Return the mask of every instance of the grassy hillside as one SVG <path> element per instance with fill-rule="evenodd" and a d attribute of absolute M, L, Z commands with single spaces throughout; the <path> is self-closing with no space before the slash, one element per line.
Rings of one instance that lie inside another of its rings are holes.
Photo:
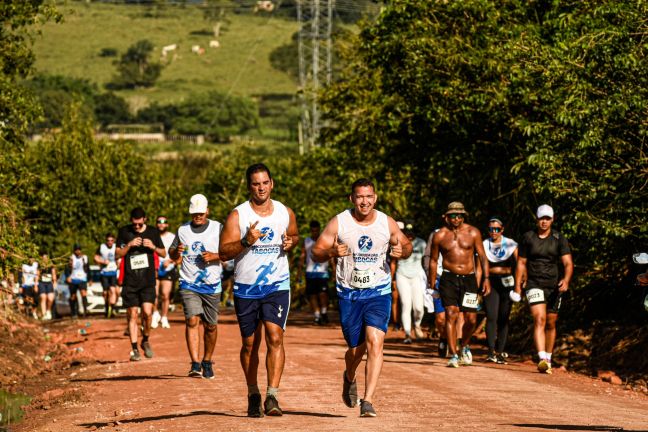
<path fill-rule="evenodd" d="M 294 94 L 297 86 L 288 75 L 272 68 L 268 57 L 272 50 L 288 42 L 298 27 L 297 22 L 266 16 L 237 15 L 230 12 L 225 16 L 229 21 L 218 39 L 221 44 L 220 48 L 209 48 L 207 43 L 214 38 L 210 33 L 211 25 L 203 19 L 202 11 L 194 6 L 170 6 L 157 18 L 145 17 L 147 8 L 135 5 L 114 5 L 99 3 L 75 2 L 59 8 L 64 15 L 64 23 L 49 23 L 44 27 L 42 36 L 35 41 L 36 67 L 40 72 L 86 78 L 102 86 L 110 81 L 116 70 L 112 63 L 131 45 L 141 39 L 148 39 L 156 45 L 155 57 L 160 55 L 162 46 L 180 44 L 175 57 L 172 53 L 155 88 L 119 92 L 136 109 L 155 101 L 164 103 L 180 100 L 191 92 L 202 92 L 214 89 L 240 95 Z M 117 57 L 100 57 L 103 48 L 115 48 L 118 52 Z M 191 52 L 192 45 L 205 46 L 205 53 L 199 56 Z"/>

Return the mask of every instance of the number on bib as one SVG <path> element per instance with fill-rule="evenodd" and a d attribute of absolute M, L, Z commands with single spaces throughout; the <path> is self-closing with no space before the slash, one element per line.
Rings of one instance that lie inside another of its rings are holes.
<path fill-rule="evenodd" d="M 513 276 L 509 276 L 511 275 L 504 277 L 501 279 L 502 283 L 503 286 L 509 288 L 514 286 L 515 282 Z"/>
<path fill-rule="evenodd" d="M 351 284 L 353 288 L 362 289 L 370 288 L 374 286 L 373 280 L 375 276 L 371 270 L 362 270 L 354 269 L 352 273 L 352 277 Z"/>
<path fill-rule="evenodd" d="M 137 254 L 139 255 L 134 255 L 130 257 L 130 261 L 131 269 L 134 270 L 144 269 L 149 267 L 148 256 L 147 254 Z"/>
<path fill-rule="evenodd" d="M 533 288 L 535 289 L 530 289 L 526 291 L 527 302 L 528 301 L 530 305 L 531 304 L 543 303 L 545 300 L 544 291 L 541 289 Z"/>
<path fill-rule="evenodd" d="M 465 293 L 463 297 L 462 304 L 462 306 L 468 308 L 477 309 L 478 307 L 478 297 L 477 293 Z"/>

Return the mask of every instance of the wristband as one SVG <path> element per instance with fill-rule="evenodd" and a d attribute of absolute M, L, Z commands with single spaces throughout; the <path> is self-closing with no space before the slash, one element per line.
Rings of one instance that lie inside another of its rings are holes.
<path fill-rule="evenodd" d="M 250 243 L 248 241 L 246 236 L 245 236 L 241 239 L 240 243 L 244 248 L 248 248 L 250 245 Z"/>

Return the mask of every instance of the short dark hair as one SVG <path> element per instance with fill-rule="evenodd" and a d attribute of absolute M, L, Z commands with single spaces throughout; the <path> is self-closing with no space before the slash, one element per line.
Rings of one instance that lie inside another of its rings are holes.
<path fill-rule="evenodd" d="M 146 217 L 146 214 L 143 208 L 139 207 L 136 207 L 131 211 L 130 216 L 131 219 L 140 219 Z"/>
<path fill-rule="evenodd" d="M 247 168 L 246 173 L 246 178 L 248 187 L 251 183 L 251 179 L 252 175 L 258 172 L 267 172 L 269 178 L 272 180 L 272 176 L 270 171 L 269 169 L 265 164 L 261 163 L 258 163 L 251 165 Z"/>
<path fill-rule="evenodd" d="M 366 178 L 361 178 L 357 180 L 352 183 L 351 188 L 351 194 L 353 194 L 354 193 L 356 188 L 361 187 L 370 186 L 375 192 L 375 187 L 372 181 Z"/>
<path fill-rule="evenodd" d="M 320 222 L 316 220 L 312 220 L 310 223 L 310 228 L 321 228 L 321 226 Z"/>
<path fill-rule="evenodd" d="M 111 237 L 114 238 L 116 237 L 111 233 L 110 232 L 106 234 L 105 237 L 106 239 Z"/>

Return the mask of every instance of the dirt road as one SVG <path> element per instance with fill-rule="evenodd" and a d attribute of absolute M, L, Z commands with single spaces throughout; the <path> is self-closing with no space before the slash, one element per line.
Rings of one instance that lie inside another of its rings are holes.
<path fill-rule="evenodd" d="M 491 365 L 483 362 L 484 353 L 476 349 L 474 366 L 448 369 L 445 361 L 434 355 L 431 343 L 401 344 L 402 333 L 388 333 L 385 349 L 385 362 L 375 403 L 378 418 L 360 418 L 358 409 L 348 409 L 341 401 L 341 378 L 345 346 L 339 326 L 315 327 L 306 314 L 293 313 L 285 337 L 287 359 L 279 397 L 284 417 L 253 419 L 246 418 L 246 388 L 238 358 L 240 339 L 233 311 L 224 311 L 220 320 L 215 362 L 216 380 L 187 378 L 189 366 L 184 340 L 184 328 L 180 314 L 172 315 L 172 329 L 155 329 L 151 339 L 156 357 L 135 363 L 128 361 L 129 344 L 123 334 L 123 320 L 91 320 L 89 328 L 82 322 L 66 330 L 71 335 L 70 348 L 83 347 L 78 357 L 86 364 L 67 370 L 64 375 L 49 378 L 52 389 L 41 396 L 20 425 L 10 430 L 51 432 L 96 430 L 119 431 L 335 431 L 358 430 L 508 431 L 576 430 L 585 431 L 648 430 L 648 400 L 646 396 L 586 377 L 561 371 L 550 376 L 538 374 L 532 364 Z M 260 373 L 260 388 L 265 389 L 265 370 Z M 81 328 L 88 330 L 85 337 L 75 332 Z"/>

